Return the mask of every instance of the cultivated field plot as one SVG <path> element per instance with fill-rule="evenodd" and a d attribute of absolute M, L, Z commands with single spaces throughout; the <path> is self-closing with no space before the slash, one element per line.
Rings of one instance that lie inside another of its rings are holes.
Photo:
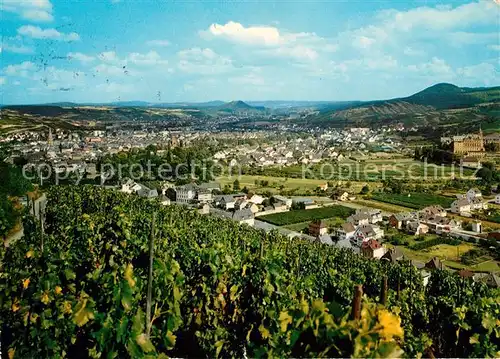
<path fill-rule="evenodd" d="M 375 200 L 416 209 L 421 209 L 431 205 L 439 205 L 445 208 L 449 208 L 451 204 L 455 199 L 454 198 L 431 194 L 425 193 L 416 193 L 398 194 L 384 193 L 382 194 L 373 194 L 371 199 Z"/>
<path fill-rule="evenodd" d="M 353 209 L 342 206 L 330 206 L 315 209 L 305 210 L 295 210 L 287 212 L 268 215 L 259 217 L 258 219 L 275 225 L 282 226 L 303 222 L 336 217 L 344 219 L 354 213 Z"/>

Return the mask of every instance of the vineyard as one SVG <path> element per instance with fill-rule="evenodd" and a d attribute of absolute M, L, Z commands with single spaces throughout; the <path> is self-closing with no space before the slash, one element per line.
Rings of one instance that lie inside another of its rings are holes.
<path fill-rule="evenodd" d="M 307 209 L 289 211 L 289 212 L 271 214 L 258 217 L 262 220 L 275 225 L 281 226 L 314 220 L 318 220 L 335 217 L 341 218 L 345 219 L 355 212 L 353 209 L 347 207 L 345 206 L 331 206 L 306 210 Z"/>
<path fill-rule="evenodd" d="M 82 357 L 102 358 L 145 357 L 381 357 L 433 355 L 441 357 L 499 357 L 499 292 L 444 271 L 434 272 L 427 287 L 423 286 L 419 272 L 407 263 L 394 264 L 366 260 L 350 251 L 299 240 L 290 241 L 276 233 L 267 234 L 227 220 L 202 216 L 191 210 L 174 206 L 164 207 L 158 203 L 104 189 L 87 187 L 58 187 L 50 189 L 45 221 L 24 217 L 25 236 L 0 254 L 0 324 L 2 352 L 8 352 L 9 358 Z M 352 311 L 355 285 L 363 285 L 362 310 L 356 315 Z M 383 281 L 387 279 L 388 291 L 382 290 Z"/>
<path fill-rule="evenodd" d="M 391 193 L 381 193 L 379 194 L 374 194 L 370 197 L 374 200 L 402 206 L 417 209 L 422 209 L 428 206 L 435 205 L 439 205 L 445 208 L 449 208 L 454 200 L 455 199 L 434 194 L 420 193 L 397 194 Z"/>

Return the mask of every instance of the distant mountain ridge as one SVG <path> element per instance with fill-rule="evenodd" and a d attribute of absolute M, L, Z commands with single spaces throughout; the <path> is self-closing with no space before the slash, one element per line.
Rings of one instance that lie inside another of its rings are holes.
<path fill-rule="evenodd" d="M 463 88 L 447 83 L 439 83 L 407 97 L 384 100 L 353 103 L 342 108 L 323 110 L 316 120 L 325 121 L 331 120 L 357 122 L 378 120 L 388 118 L 394 118 L 399 116 L 416 115 L 420 115 L 441 110 L 464 109 L 487 103 L 500 103 L 500 87 Z"/>

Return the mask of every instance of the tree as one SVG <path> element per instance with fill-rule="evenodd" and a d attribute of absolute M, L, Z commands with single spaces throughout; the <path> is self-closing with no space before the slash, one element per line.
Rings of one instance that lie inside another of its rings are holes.
<path fill-rule="evenodd" d="M 360 193 L 364 195 L 368 194 L 369 193 L 369 189 L 368 185 L 364 185 L 366 186 L 363 186 Z"/>
<path fill-rule="evenodd" d="M 233 190 L 236 191 L 240 191 L 240 183 L 238 179 L 236 179 L 233 183 Z"/>
<path fill-rule="evenodd" d="M 500 144 L 498 143 L 490 142 L 485 145 L 485 150 L 489 152 L 500 152 Z"/>
<path fill-rule="evenodd" d="M 485 167 L 482 167 L 477 173 L 477 177 L 481 178 L 484 182 L 488 183 L 491 182 L 491 181 L 493 177 L 493 173 L 489 168 Z"/>

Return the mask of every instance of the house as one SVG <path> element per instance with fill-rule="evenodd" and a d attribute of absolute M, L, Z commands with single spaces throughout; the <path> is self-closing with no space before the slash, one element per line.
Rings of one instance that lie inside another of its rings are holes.
<path fill-rule="evenodd" d="M 421 218 L 420 222 L 428 226 L 430 232 L 438 234 L 449 233 L 451 229 L 459 227 L 460 223 L 452 219 L 446 217 L 436 216 L 430 216 Z"/>
<path fill-rule="evenodd" d="M 304 207 L 304 209 L 311 209 L 316 208 L 318 207 L 312 199 L 308 198 L 294 198 L 292 201 L 292 203 L 298 204 L 302 204 Z"/>
<path fill-rule="evenodd" d="M 250 202 L 249 201 L 245 207 L 246 209 L 250 209 L 252 212 L 254 214 L 258 212 L 259 212 L 259 207 L 254 203 Z"/>
<path fill-rule="evenodd" d="M 416 236 L 426 234 L 429 232 L 429 226 L 419 221 L 409 221 L 406 226 L 407 230 L 410 234 L 414 234 Z"/>
<path fill-rule="evenodd" d="M 356 229 L 352 223 L 347 222 L 347 223 L 342 224 L 342 226 L 336 230 L 339 240 L 349 240 L 354 237 L 354 235 L 356 231 Z"/>
<path fill-rule="evenodd" d="M 480 158 L 471 156 L 468 156 L 461 159 L 460 160 L 460 166 L 463 167 L 468 168 L 479 169 L 482 167 L 481 160 Z"/>
<path fill-rule="evenodd" d="M 87 163 L 85 167 L 86 178 L 89 179 L 95 179 L 97 176 L 97 171 L 96 164 L 94 163 Z"/>
<path fill-rule="evenodd" d="M 326 191 L 328 188 L 328 183 L 326 183 L 318 185 L 318 188 L 322 191 Z"/>
<path fill-rule="evenodd" d="M 206 203 L 201 203 L 203 204 L 199 204 L 198 209 L 198 213 L 201 214 L 209 214 L 210 212 L 210 206 Z"/>
<path fill-rule="evenodd" d="M 245 199 L 243 198 L 239 198 L 241 199 L 237 199 L 234 204 L 234 209 L 236 210 L 240 210 L 245 208 L 249 202 Z"/>
<path fill-rule="evenodd" d="M 160 198 L 160 200 L 161 204 L 167 206 L 171 204 L 171 201 L 167 196 L 163 195 Z"/>
<path fill-rule="evenodd" d="M 366 215 L 369 217 L 369 223 L 374 224 L 375 224 L 382 221 L 383 219 L 381 210 L 377 209 L 369 208 L 362 208 L 356 210 L 355 214 L 359 214 Z"/>
<path fill-rule="evenodd" d="M 320 243 L 330 245 L 334 245 L 334 241 L 332 240 L 331 236 L 327 234 L 324 234 L 319 236 L 318 235 L 317 239 L 319 242 Z"/>
<path fill-rule="evenodd" d="M 388 261 L 392 263 L 395 263 L 405 258 L 402 252 L 396 247 L 397 248 L 391 248 L 379 259 Z"/>
<path fill-rule="evenodd" d="M 437 216 L 446 217 L 447 213 L 445 209 L 442 206 L 438 205 L 434 205 L 426 207 L 420 211 L 421 214 L 425 216 Z"/>
<path fill-rule="evenodd" d="M 356 231 L 351 241 L 358 246 L 361 246 L 362 243 L 368 241 L 372 239 L 381 239 L 384 235 L 384 231 L 380 227 L 373 225 L 369 224 L 365 224 L 357 227 Z"/>
<path fill-rule="evenodd" d="M 196 197 L 196 186 L 193 184 L 186 184 L 186 185 L 175 187 L 175 198 L 176 202 L 183 203 L 189 203 L 193 201 Z"/>
<path fill-rule="evenodd" d="M 471 211 L 471 206 L 467 198 L 461 198 L 463 199 L 458 199 L 454 201 L 451 205 L 451 212 L 454 213 L 460 214 L 467 213 Z"/>
<path fill-rule="evenodd" d="M 262 204 L 263 200 L 264 202 L 264 197 L 261 196 L 256 194 L 254 194 L 247 200 L 250 202 L 257 204 Z"/>
<path fill-rule="evenodd" d="M 254 215 L 251 210 L 247 209 L 243 209 L 241 210 L 237 210 L 233 213 L 232 218 L 235 222 L 236 221 L 241 224 L 247 224 L 251 226 L 255 225 L 254 224 Z"/>
<path fill-rule="evenodd" d="M 472 198 L 469 202 L 472 211 L 473 210 L 478 210 L 487 209 L 487 202 L 483 202 L 481 199 L 481 197 L 475 197 L 477 198 Z"/>
<path fill-rule="evenodd" d="M 348 201 L 349 199 L 349 193 L 346 191 L 342 190 L 338 190 L 332 195 L 332 199 L 339 201 Z"/>
<path fill-rule="evenodd" d="M 276 195 L 274 196 L 273 197 L 275 201 L 275 205 L 277 201 L 278 202 L 283 204 L 289 209 L 292 205 L 292 199 L 289 198 L 284 196 L 278 195 Z"/>
<path fill-rule="evenodd" d="M 486 283 L 489 287 L 494 288 L 500 288 L 500 278 L 497 274 L 491 273 L 478 273 L 473 276 L 474 281 Z"/>
<path fill-rule="evenodd" d="M 216 182 L 208 182 L 204 183 L 201 183 L 198 187 L 199 189 L 203 189 L 211 192 L 216 191 L 220 191 L 220 184 Z"/>
<path fill-rule="evenodd" d="M 133 193 L 135 193 L 141 189 L 142 187 L 141 185 L 137 183 L 130 179 L 127 179 L 122 185 L 121 190 L 122 192 L 130 194 Z"/>
<path fill-rule="evenodd" d="M 480 222 L 473 222 L 472 225 L 472 231 L 478 233 L 482 233 L 482 223 Z"/>
<path fill-rule="evenodd" d="M 369 215 L 365 214 L 359 214 L 355 213 L 347 218 L 347 222 L 351 223 L 356 226 L 363 225 L 367 225 L 370 223 L 370 219 Z"/>
<path fill-rule="evenodd" d="M 207 203 L 212 201 L 212 193 L 210 190 L 206 189 L 198 188 L 198 189 L 196 192 L 196 198 L 199 203 Z"/>
<path fill-rule="evenodd" d="M 378 241 L 374 239 L 370 239 L 370 240 L 363 242 L 363 243 L 361 247 L 361 253 L 363 257 L 370 258 L 382 258 L 385 253 L 385 249 Z"/>
<path fill-rule="evenodd" d="M 439 269 L 437 270 L 442 270 L 446 268 L 439 258 L 435 257 L 433 257 L 430 261 L 425 264 L 425 268 L 433 270 Z"/>
<path fill-rule="evenodd" d="M 149 199 L 158 197 L 158 193 L 157 189 L 151 189 L 147 187 L 143 186 L 142 187 L 141 189 L 137 191 L 137 193 L 140 197 L 147 198 Z"/>
<path fill-rule="evenodd" d="M 315 237 L 318 237 L 327 233 L 328 231 L 328 227 L 325 221 L 321 220 L 316 220 L 311 222 L 310 223 L 308 229 L 308 234 Z"/>
<path fill-rule="evenodd" d="M 405 227 L 408 221 L 415 219 L 416 215 L 412 212 L 405 212 L 403 213 L 399 213 L 393 214 L 390 216 L 388 221 L 390 226 L 397 229 L 401 229 Z"/>
<path fill-rule="evenodd" d="M 220 207 L 224 208 L 225 210 L 234 209 L 235 207 L 236 200 L 235 199 L 232 195 L 221 195 L 218 203 Z"/>
<path fill-rule="evenodd" d="M 482 199 L 482 195 L 481 191 L 477 188 L 472 188 L 468 190 L 466 194 L 466 197 L 468 200 L 470 202 L 475 199 Z"/>

